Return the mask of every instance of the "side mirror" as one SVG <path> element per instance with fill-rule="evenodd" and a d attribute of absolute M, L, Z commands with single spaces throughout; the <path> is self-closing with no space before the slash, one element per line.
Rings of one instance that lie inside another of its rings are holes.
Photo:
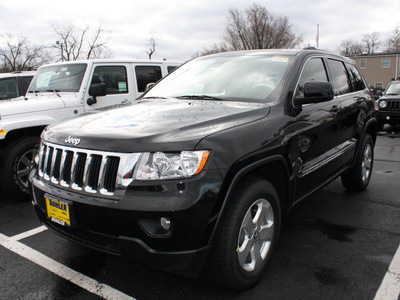
<path fill-rule="evenodd" d="M 100 96 L 104 96 L 107 94 L 106 89 L 106 84 L 104 83 L 97 83 L 95 84 L 91 84 L 90 88 L 89 89 L 89 95 L 93 97 L 88 99 L 87 102 L 88 105 L 92 105 L 95 103 L 97 103 L 96 97 Z"/>
<path fill-rule="evenodd" d="M 148 83 L 146 86 L 145 91 L 146 92 L 152 88 L 155 84 L 153 81 L 152 83 Z"/>
<path fill-rule="evenodd" d="M 329 101 L 333 99 L 334 95 L 332 84 L 328 82 L 323 82 L 311 81 L 304 84 L 304 97 L 298 97 L 294 99 L 294 103 L 295 107 L 300 107 L 304 104 L 317 103 Z"/>

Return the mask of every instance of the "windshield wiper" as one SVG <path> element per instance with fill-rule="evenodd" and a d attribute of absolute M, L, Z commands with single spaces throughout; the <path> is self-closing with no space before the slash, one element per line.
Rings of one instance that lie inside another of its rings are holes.
<path fill-rule="evenodd" d="M 149 97 L 144 97 L 141 99 L 168 99 L 166 97 L 156 96 L 153 96 Z"/>
<path fill-rule="evenodd" d="M 394 93 L 387 93 L 384 95 L 398 95 L 400 94 Z"/>
<path fill-rule="evenodd" d="M 58 94 L 59 90 L 51 89 L 47 89 L 46 92 L 54 92 L 58 97 L 62 97 Z"/>
<path fill-rule="evenodd" d="M 182 95 L 184 96 L 179 96 L 174 98 L 183 99 L 190 99 L 207 100 L 224 100 L 220 98 L 207 95 Z"/>
<path fill-rule="evenodd" d="M 34 90 L 29 90 L 28 93 L 34 93 L 36 97 L 37 93 L 41 92 L 40 91 Z"/>

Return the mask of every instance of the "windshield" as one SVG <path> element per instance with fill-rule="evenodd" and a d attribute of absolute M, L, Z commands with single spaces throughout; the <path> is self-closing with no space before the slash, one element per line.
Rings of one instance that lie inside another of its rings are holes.
<path fill-rule="evenodd" d="M 78 92 L 80 88 L 81 84 L 86 68 L 87 64 L 61 64 L 59 65 L 54 65 L 40 68 L 35 75 L 29 88 L 28 92 L 33 93 L 44 92 L 48 91 L 49 92 Z"/>
<path fill-rule="evenodd" d="M 400 95 L 400 82 L 392 82 L 389 86 L 385 92 L 386 95 Z"/>
<path fill-rule="evenodd" d="M 189 62 L 176 70 L 151 89 L 143 98 L 168 98 L 211 99 L 254 102 L 267 102 L 275 100 L 270 97 L 274 91 L 280 90 L 283 82 L 292 60 L 292 57 L 285 57 L 270 55 L 234 55 L 230 56 L 215 56 L 203 57 Z"/>

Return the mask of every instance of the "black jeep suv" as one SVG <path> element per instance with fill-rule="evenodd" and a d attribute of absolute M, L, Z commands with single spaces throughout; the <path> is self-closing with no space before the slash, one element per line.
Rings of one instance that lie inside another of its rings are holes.
<path fill-rule="evenodd" d="M 340 176 L 345 187 L 359 192 L 366 188 L 371 178 L 377 126 L 372 96 L 353 61 L 328 52 L 308 49 L 304 50 L 271 50 L 224 53 L 197 58 L 185 64 L 159 82 L 142 97 L 132 104 L 75 118 L 50 126 L 43 131 L 39 153 L 36 159 L 37 166 L 30 174 L 35 209 L 41 221 L 49 228 L 67 239 L 110 253 L 138 261 L 155 268 L 189 275 L 198 274 L 206 261 L 214 277 L 225 285 L 238 289 L 250 287 L 260 279 L 278 239 L 283 214 L 296 203 Z"/>
<path fill-rule="evenodd" d="M 378 129 L 382 130 L 385 124 L 400 125 L 400 81 L 392 81 L 387 87 L 382 97 L 376 101 L 376 115 L 378 122 Z"/>

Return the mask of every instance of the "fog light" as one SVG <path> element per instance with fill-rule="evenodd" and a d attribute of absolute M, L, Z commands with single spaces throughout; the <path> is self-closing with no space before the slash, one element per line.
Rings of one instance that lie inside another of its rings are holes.
<path fill-rule="evenodd" d="M 171 227 L 171 223 L 169 218 L 162 217 L 160 220 L 160 223 L 163 228 L 168 231 L 168 229 L 169 231 Z"/>
<path fill-rule="evenodd" d="M 390 116 L 386 116 L 386 120 L 390 120 Z"/>

